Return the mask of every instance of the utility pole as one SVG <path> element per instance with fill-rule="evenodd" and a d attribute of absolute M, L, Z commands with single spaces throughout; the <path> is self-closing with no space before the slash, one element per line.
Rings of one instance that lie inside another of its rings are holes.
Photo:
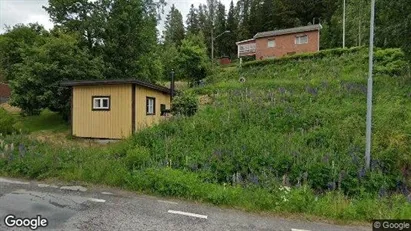
<path fill-rule="evenodd" d="M 366 129 L 366 148 L 365 159 L 366 163 L 365 164 L 365 168 L 368 169 L 370 168 L 371 152 L 371 143 L 372 129 L 371 131 L 372 123 L 372 102 L 373 80 L 373 59 L 374 37 L 374 29 L 375 7 L 375 0 L 371 0 L 371 11 L 370 30 L 370 34 L 369 57 L 369 73 L 368 77 L 367 98 L 367 106 Z"/>
<path fill-rule="evenodd" d="M 173 100 L 175 88 L 175 76 L 174 76 L 175 74 L 174 69 L 172 69 L 171 74 L 170 92 L 170 101 L 172 102 Z"/>
<path fill-rule="evenodd" d="M 345 26 L 346 22 L 346 0 L 343 0 L 343 48 L 345 48 L 345 40 L 346 34 L 345 36 L 346 32 L 346 24 Z"/>
<path fill-rule="evenodd" d="M 211 31 L 211 60 L 213 64 L 214 62 L 214 41 L 213 32 L 213 28 Z"/>

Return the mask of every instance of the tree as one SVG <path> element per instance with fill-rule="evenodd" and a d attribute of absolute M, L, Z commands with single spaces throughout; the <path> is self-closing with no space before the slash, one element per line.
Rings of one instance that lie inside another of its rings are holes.
<path fill-rule="evenodd" d="M 411 45 L 409 39 L 411 36 L 411 14 L 408 12 L 411 12 L 411 6 L 407 0 L 400 0 L 394 1 L 382 0 L 376 2 L 376 34 L 375 38 L 377 46 L 384 47 L 401 47 L 404 51 L 409 59 L 411 60 Z"/>
<path fill-rule="evenodd" d="M 18 24 L 12 28 L 8 28 L 5 34 L 0 35 L 0 75 L 3 76 L 4 80 L 11 80 L 12 65 L 23 62 L 23 56 L 22 52 L 25 48 L 30 47 L 43 35 L 47 35 L 48 33 L 44 28 L 44 27 L 38 24 L 27 24 L 29 25 Z"/>
<path fill-rule="evenodd" d="M 179 53 L 180 55 L 179 62 L 179 66 L 183 74 L 183 77 L 194 82 L 196 82 L 206 77 L 209 70 L 210 61 L 207 56 L 206 51 L 206 47 L 202 33 L 197 34 L 199 35 L 193 35 L 191 34 L 186 37 L 182 42 Z"/>
<path fill-rule="evenodd" d="M 98 0 L 94 1 L 84 0 L 50 0 L 49 5 L 46 9 L 55 25 L 64 31 L 74 33 L 78 35 L 80 41 L 79 46 L 88 50 L 94 58 L 102 57 L 105 63 L 105 67 L 103 73 L 105 78 L 139 78 L 150 81 L 153 81 L 159 77 L 161 72 L 158 65 L 158 55 L 152 52 L 157 50 L 157 32 L 156 28 L 158 16 L 157 10 L 164 4 L 164 1 L 154 2 L 151 0 Z"/>
<path fill-rule="evenodd" d="M 28 47 L 23 50 L 24 56 L 23 62 L 13 65 L 12 79 L 10 82 L 12 91 L 11 104 L 21 108 L 25 114 L 29 115 L 38 114 L 41 110 L 45 108 L 62 113 L 65 119 L 67 119 L 70 111 L 70 91 L 59 86 L 60 82 L 64 80 L 95 79 L 101 78 L 101 72 L 103 64 L 100 59 L 93 58 L 86 52 L 79 47 L 79 42 L 76 36 L 61 33 L 60 31 L 53 31 L 51 35 L 43 38 L 35 43 L 32 47 Z"/>
<path fill-rule="evenodd" d="M 187 23 L 187 34 L 197 34 L 200 30 L 199 20 L 198 11 L 194 6 L 192 3 L 189 12 L 187 16 L 186 25 Z"/>
<path fill-rule="evenodd" d="M 148 70 L 150 62 L 157 62 L 156 57 L 153 53 L 156 49 L 157 44 L 156 31 L 156 15 L 152 12 L 146 12 L 144 3 L 139 0 L 116 0 L 111 7 L 110 16 L 105 26 L 103 56 L 104 61 L 108 67 L 105 71 L 106 78 L 138 78 L 144 80 L 152 81 L 156 80 L 159 76 L 153 75 L 148 76 L 147 73 L 153 72 Z"/>
<path fill-rule="evenodd" d="M 182 77 L 182 73 L 179 68 L 179 62 L 178 64 L 179 58 L 179 52 L 177 47 L 173 44 L 164 44 L 162 48 L 161 62 L 163 66 L 163 79 L 169 81 L 170 79 L 170 74 L 172 70 L 174 70 L 176 79 L 180 78 Z"/>
<path fill-rule="evenodd" d="M 217 2 L 217 9 L 215 19 L 215 29 L 214 36 L 216 36 L 220 34 L 225 32 L 227 30 L 226 25 L 226 20 L 225 7 L 221 2 Z M 215 40 L 214 45 L 216 49 L 215 56 L 215 57 L 219 57 L 223 55 L 227 55 L 228 53 L 227 44 L 228 46 L 227 42 L 226 37 L 227 39 L 228 34 L 225 33 Z"/>
<path fill-rule="evenodd" d="M 226 29 L 230 31 L 230 32 L 231 33 L 227 34 L 226 45 L 226 50 L 227 54 L 231 57 L 236 57 L 237 55 L 237 47 L 235 43 L 237 39 L 237 32 L 238 20 L 235 13 L 235 10 L 233 0 L 232 2 L 231 0 L 227 18 Z"/>
<path fill-rule="evenodd" d="M 164 36 L 164 43 L 167 44 L 175 44 L 180 47 L 181 43 L 181 42 L 184 38 L 185 33 L 182 16 L 178 9 L 175 8 L 174 4 L 173 4 L 169 13 L 166 18 Z"/>
<path fill-rule="evenodd" d="M 108 8 L 113 3 L 109 0 L 90 1 L 86 0 L 49 0 L 49 7 L 43 7 L 49 14 L 56 27 L 62 28 L 66 31 L 71 32 L 75 32 L 79 37 L 80 41 L 79 45 L 87 47 L 95 56 L 98 51 L 99 44 L 101 46 L 102 35 L 104 31 L 104 22 L 106 21 L 108 14 Z"/>

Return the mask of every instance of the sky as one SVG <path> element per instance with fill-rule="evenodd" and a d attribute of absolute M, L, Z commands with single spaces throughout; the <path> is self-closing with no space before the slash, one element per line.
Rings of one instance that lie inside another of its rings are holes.
<path fill-rule="evenodd" d="M 27 24 L 28 23 L 33 23 L 37 22 L 42 25 L 47 29 L 51 29 L 53 26 L 46 11 L 41 6 L 48 6 L 48 0 L 0 0 L 0 34 L 5 32 L 5 25 L 12 26 L 19 23 Z M 182 13 L 184 22 L 189 11 L 191 4 L 194 4 L 197 8 L 200 3 L 206 4 L 206 0 L 166 0 L 167 4 L 165 8 L 165 14 L 161 16 L 163 20 L 164 20 L 171 7 L 172 3 Z M 230 0 L 220 0 L 226 7 L 226 12 L 228 11 Z M 158 28 L 161 32 L 163 29 L 164 22 L 160 22 Z"/>

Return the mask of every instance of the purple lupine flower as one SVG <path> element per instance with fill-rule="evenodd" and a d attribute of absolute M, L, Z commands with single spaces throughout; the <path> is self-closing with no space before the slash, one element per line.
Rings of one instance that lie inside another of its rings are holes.
<path fill-rule="evenodd" d="M 336 189 L 336 183 L 334 182 L 328 182 L 327 185 L 328 190 L 332 191 Z"/>
<path fill-rule="evenodd" d="M 19 144 L 18 150 L 19 150 L 20 157 L 23 158 L 24 157 L 26 153 L 26 149 L 24 145 L 25 144 Z"/>
<path fill-rule="evenodd" d="M 318 94 L 318 90 L 315 88 L 310 87 L 306 87 L 306 91 L 312 95 L 316 96 Z"/>
<path fill-rule="evenodd" d="M 259 183 L 259 181 L 258 176 L 257 176 L 254 174 L 249 174 L 248 177 L 250 182 L 252 182 L 254 184 L 258 185 Z"/>
<path fill-rule="evenodd" d="M 365 85 L 361 85 L 360 88 L 362 93 L 365 94 L 367 93 L 367 87 Z"/>
<path fill-rule="evenodd" d="M 387 196 L 386 195 L 386 189 L 382 187 L 381 189 L 380 187 L 378 194 L 380 198 Z"/>
<path fill-rule="evenodd" d="M 198 170 L 198 164 L 194 163 L 192 164 L 189 165 L 189 166 L 191 170 L 191 171 L 195 171 Z"/>
<path fill-rule="evenodd" d="M 295 158 L 299 156 L 299 152 L 295 151 L 293 151 L 292 154 L 293 157 Z"/>
<path fill-rule="evenodd" d="M 328 165 L 329 161 L 329 157 L 327 153 L 326 155 L 323 156 L 322 161 L 323 163 L 327 163 Z"/>
<path fill-rule="evenodd" d="M 282 94 L 286 93 L 286 89 L 281 87 L 277 90 L 279 90 L 281 94 Z"/>
<path fill-rule="evenodd" d="M 361 179 L 366 175 L 366 171 L 365 168 L 363 168 L 359 171 L 358 175 L 359 179 Z"/>
<path fill-rule="evenodd" d="M 354 154 L 352 156 L 352 161 L 354 164 L 358 164 L 359 162 L 359 161 L 358 157 Z"/>
<path fill-rule="evenodd" d="M 378 160 L 372 159 L 371 162 L 371 169 L 378 169 L 380 166 L 380 162 Z"/>
<path fill-rule="evenodd" d="M 308 172 L 304 172 L 303 175 L 304 182 L 306 182 L 308 178 Z"/>
<path fill-rule="evenodd" d="M 14 156 L 11 152 L 9 155 L 9 162 L 12 162 L 14 160 Z"/>
<path fill-rule="evenodd" d="M 321 87 L 326 88 L 328 88 L 328 82 L 321 82 Z"/>
<path fill-rule="evenodd" d="M 222 155 L 222 151 L 220 150 L 215 150 L 213 153 L 213 154 L 217 159 L 221 159 Z"/>

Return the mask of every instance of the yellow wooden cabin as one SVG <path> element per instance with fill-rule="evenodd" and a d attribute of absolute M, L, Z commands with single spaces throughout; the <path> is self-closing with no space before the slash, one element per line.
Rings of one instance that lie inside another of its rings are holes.
<path fill-rule="evenodd" d="M 170 89 L 157 85 L 134 79 L 132 80 L 103 80 L 81 81 L 70 81 L 64 82 L 60 85 L 72 88 L 71 107 L 71 128 L 73 136 L 87 138 L 114 139 L 121 139 L 129 136 L 138 130 L 158 122 L 164 118 L 166 113 L 170 109 L 171 99 Z"/>

